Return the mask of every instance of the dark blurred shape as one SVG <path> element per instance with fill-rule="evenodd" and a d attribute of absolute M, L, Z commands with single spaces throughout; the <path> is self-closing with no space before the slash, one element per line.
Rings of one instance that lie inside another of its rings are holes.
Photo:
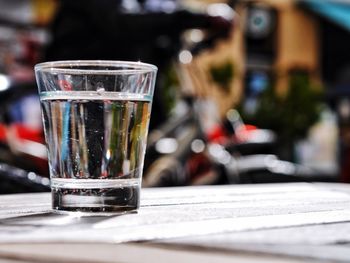
<path fill-rule="evenodd" d="M 350 90 L 350 54 L 348 51 L 350 43 L 350 2 L 344 1 L 330 1 L 300 0 L 299 5 L 317 17 L 320 23 L 320 34 L 322 45 L 322 54 L 321 59 L 322 73 L 322 77 L 328 87 L 326 94 L 327 100 L 337 113 L 339 133 L 339 154 L 340 176 L 340 181 L 350 183 Z"/>
<path fill-rule="evenodd" d="M 256 67 L 267 66 L 273 64 L 276 58 L 277 22 L 277 11 L 272 7 L 263 5 L 260 3 L 253 1 L 247 5 L 247 20 L 245 28 L 245 40 L 247 56 L 247 60 L 248 66 Z"/>
<path fill-rule="evenodd" d="M 342 1 L 330 1 L 300 0 L 299 5 L 304 9 L 318 17 L 320 21 L 320 34 L 322 46 L 322 51 L 321 62 L 323 79 L 328 84 L 334 85 L 339 81 L 346 69 L 350 67 L 350 53 L 347 51 L 350 44 L 350 2 Z M 342 87 L 337 87 L 337 92 L 344 94 L 344 81 L 342 81 Z M 330 95 L 335 95 L 334 92 Z"/>
<path fill-rule="evenodd" d="M 24 193 L 27 192 L 46 192 L 50 191 L 50 182 L 48 178 L 39 175 L 33 172 L 29 172 L 25 170 L 19 168 L 5 163 L 0 163 L 0 182 L 1 180 L 0 189 L 0 193 L 3 194 Z"/>
<path fill-rule="evenodd" d="M 70 60 L 75 59 L 86 60 L 90 59 L 111 60 L 122 60 L 141 61 L 157 65 L 159 69 L 153 106 L 154 108 L 151 120 L 151 129 L 166 120 L 166 113 L 162 98 L 162 94 L 159 89 L 162 85 L 163 72 L 169 67 L 172 60 L 181 48 L 181 35 L 186 29 L 197 28 L 205 29 L 211 32 L 215 39 L 228 36 L 232 25 L 232 18 L 225 17 L 218 13 L 196 12 L 191 12 L 180 8 L 176 1 L 172 0 L 163 1 L 149 0 L 140 1 L 80 0 L 61 0 L 60 7 L 52 26 L 52 41 L 47 50 L 44 60 Z M 210 40 L 204 47 L 210 46 L 214 41 Z"/>

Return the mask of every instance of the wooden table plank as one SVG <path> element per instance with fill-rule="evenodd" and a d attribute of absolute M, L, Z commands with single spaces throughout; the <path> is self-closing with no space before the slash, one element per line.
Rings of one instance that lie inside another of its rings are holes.
<path fill-rule="evenodd" d="M 12 244 L 40 244 L 49 242 L 53 244 L 81 244 L 115 246 L 115 244 L 133 241 L 153 241 L 148 246 L 165 246 L 171 248 L 185 247 L 190 250 L 197 247 L 206 250 L 232 251 L 255 252 L 288 256 L 326 260 L 330 259 L 345 262 L 350 259 L 350 249 L 343 243 L 350 243 L 350 186 L 341 184 L 322 184 L 295 183 L 291 184 L 241 185 L 143 189 L 141 207 L 138 213 L 109 217 L 83 217 L 54 214 L 50 212 L 50 193 L 0 196 L 0 248 Z"/>
<path fill-rule="evenodd" d="M 16 263 L 32 262 L 55 263 L 78 263 L 82 262 L 87 263 L 113 263 L 117 262 L 130 263 L 150 262 L 165 263 L 191 262 L 195 263 L 199 262 L 212 263 L 230 263 L 234 262 L 245 263 L 312 263 L 313 261 L 271 255 L 252 253 L 247 253 L 238 251 L 230 252 L 216 251 L 204 249 L 197 249 L 177 248 L 136 243 L 118 244 L 66 244 L 58 243 L 56 244 L 0 244 L 0 261 L 7 260 L 15 260 Z"/>

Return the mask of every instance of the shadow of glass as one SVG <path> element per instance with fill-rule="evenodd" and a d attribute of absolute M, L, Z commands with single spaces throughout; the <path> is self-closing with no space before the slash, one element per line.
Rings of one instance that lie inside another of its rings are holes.
<path fill-rule="evenodd" d="M 113 217 L 123 216 L 125 214 L 113 214 L 109 215 L 105 214 L 99 215 L 101 214 L 91 215 L 87 216 L 83 214 L 78 212 L 74 212 L 65 214 L 61 214 L 56 212 L 47 212 L 43 213 L 12 217 L 0 220 L 0 226 L 20 226 L 43 227 L 56 227 L 65 226 L 88 225 L 92 225 L 98 223 L 100 223 Z M 132 213 L 137 213 L 136 211 Z"/>

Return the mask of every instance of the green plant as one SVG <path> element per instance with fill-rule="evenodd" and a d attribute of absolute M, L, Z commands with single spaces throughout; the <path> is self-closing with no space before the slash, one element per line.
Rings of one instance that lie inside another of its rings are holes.
<path fill-rule="evenodd" d="M 290 76 L 288 92 L 283 96 L 278 95 L 272 85 L 266 88 L 259 99 L 256 111 L 254 114 L 248 114 L 240 108 L 241 113 L 245 121 L 263 128 L 270 129 L 276 132 L 282 141 L 291 141 L 293 142 L 306 136 L 309 129 L 318 120 L 322 106 L 320 99 L 321 93 L 321 89 L 312 84 L 308 74 L 303 72 L 292 72 Z"/>
<path fill-rule="evenodd" d="M 176 71 L 174 67 L 175 66 L 170 66 L 165 70 L 164 75 L 162 81 L 163 81 L 162 86 L 161 93 L 162 91 L 163 104 L 165 108 L 166 113 L 169 114 L 174 107 L 176 103 L 176 99 L 179 91 L 178 88 L 180 84 L 179 81 Z"/>
<path fill-rule="evenodd" d="M 230 88 L 230 84 L 234 77 L 234 66 L 232 62 L 228 61 L 220 65 L 211 66 L 209 70 L 210 75 L 213 81 L 221 87 L 225 92 L 229 92 Z"/>

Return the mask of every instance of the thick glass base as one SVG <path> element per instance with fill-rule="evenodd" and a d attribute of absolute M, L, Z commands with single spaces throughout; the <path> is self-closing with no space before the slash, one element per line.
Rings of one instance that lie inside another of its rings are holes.
<path fill-rule="evenodd" d="M 86 214 L 92 214 L 101 213 L 105 214 L 114 213 L 118 214 L 135 211 L 138 209 L 140 200 L 140 186 L 131 184 L 129 185 L 114 185 L 114 187 L 102 188 L 101 187 L 95 188 L 82 188 L 81 184 L 75 188 L 70 185 L 67 187 L 60 185 L 61 187 L 52 186 L 52 206 L 54 210 L 60 213 L 71 212 L 80 212 Z"/>

